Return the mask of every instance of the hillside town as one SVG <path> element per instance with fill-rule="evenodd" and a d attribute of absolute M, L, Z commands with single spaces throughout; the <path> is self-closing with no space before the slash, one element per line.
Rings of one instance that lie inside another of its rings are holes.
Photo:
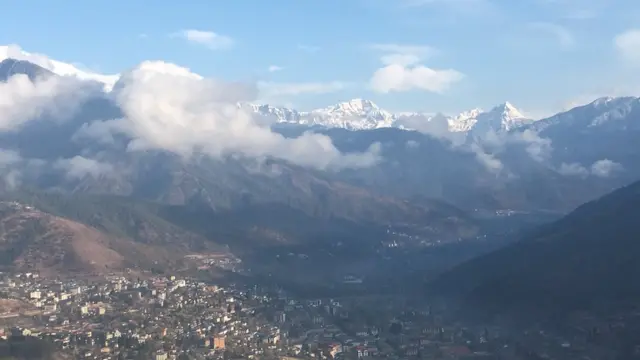
<path fill-rule="evenodd" d="M 541 330 L 514 336 L 497 327 L 467 327 L 442 315 L 430 305 L 392 296 L 366 296 L 335 299 L 297 299 L 280 289 L 255 286 L 218 286 L 186 278 L 165 275 L 136 280 L 114 275 L 98 280 L 46 280 L 33 273 L 3 274 L 0 289 L 2 306 L 0 338 L 5 341 L 17 343 L 26 339 L 37 338 L 51 345 L 54 350 L 75 359 L 278 359 L 583 359 L 583 355 L 595 351 L 588 341 L 594 336 L 582 336 L 578 331 L 573 338 L 563 338 Z"/>

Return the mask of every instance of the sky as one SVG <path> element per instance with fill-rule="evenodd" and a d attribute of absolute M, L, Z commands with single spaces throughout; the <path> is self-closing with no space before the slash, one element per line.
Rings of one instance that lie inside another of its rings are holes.
<path fill-rule="evenodd" d="M 0 44 L 17 44 L 27 52 L 38 53 L 100 73 L 120 73 L 145 60 L 162 60 L 180 65 L 206 77 L 258 84 L 260 102 L 291 106 L 304 110 L 322 107 L 353 98 L 366 98 L 391 111 L 417 111 L 455 113 L 477 107 L 486 108 L 508 101 L 533 117 L 540 117 L 603 96 L 640 95 L 640 2 L 633 0 L 249 0 L 208 0 L 139 2 L 112 0 L 42 2 L 24 0 L 3 3 L 5 16 L 0 24 Z"/>

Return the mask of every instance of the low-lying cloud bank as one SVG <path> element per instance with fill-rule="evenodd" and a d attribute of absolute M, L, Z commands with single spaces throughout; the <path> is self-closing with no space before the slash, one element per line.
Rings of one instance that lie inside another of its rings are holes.
<path fill-rule="evenodd" d="M 513 146 L 522 147 L 531 159 L 539 163 L 543 163 L 551 158 L 553 148 L 551 139 L 540 137 L 538 133 L 530 129 L 513 132 L 503 132 L 487 131 L 486 133 L 469 135 L 464 132 L 453 132 L 449 130 L 448 118 L 440 113 L 432 116 L 422 115 L 412 115 L 403 117 L 398 120 L 399 125 L 448 142 L 452 149 L 471 152 L 475 155 L 476 160 L 490 172 L 499 173 L 507 168 L 500 159 L 500 155 L 504 154 Z"/>
<path fill-rule="evenodd" d="M 272 131 L 268 125 L 256 119 L 253 115 L 236 104 L 243 102 L 249 102 L 257 98 L 258 92 L 255 86 L 239 83 L 232 83 L 209 79 L 201 79 L 183 75 L 189 71 L 176 65 L 160 62 L 145 62 L 122 77 L 112 92 L 112 96 L 124 113 L 124 117 L 104 122 L 96 122 L 89 125 L 87 131 L 101 140 L 108 139 L 116 133 L 125 134 L 133 140 L 128 145 L 129 150 L 165 150 L 187 157 L 195 153 L 204 153 L 214 157 L 220 157 L 232 154 L 242 154 L 249 157 L 261 157 L 268 156 L 286 160 L 295 164 L 324 170 L 373 165 L 378 160 L 377 148 L 373 147 L 364 153 L 342 154 L 333 144 L 328 136 L 312 133 L 306 133 L 296 138 L 287 138 Z"/>
<path fill-rule="evenodd" d="M 569 176 L 586 177 L 591 175 L 603 178 L 609 177 L 623 170 L 622 165 L 608 159 L 602 159 L 604 160 L 599 160 L 587 167 L 577 163 L 571 163 L 569 164 L 565 163 L 561 164 L 558 170 L 561 174 Z"/>
<path fill-rule="evenodd" d="M 89 83 L 68 77 L 49 76 L 37 78 L 32 82 L 27 75 L 21 74 L 12 75 L 6 82 L 0 83 L 0 131 L 11 131 L 20 129 L 26 122 L 45 116 L 55 121 L 69 117 L 75 112 L 78 106 L 92 91 L 93 87 Z"/>
<path fill-rule="evenodd" d="M 255 100 L 258 96 L 258 88 L 253 84 L 237 83 L 203 78 L 185 68 L 169 63 L 155 61 L 143 63 L 122 76 L 109 94 L 104 94 L 93 84 L 70 77 L 44 76 L 31 80 L 25 75 L 20 74 L 10 77 L 7 82 L 0 83 L 0 132 L 19 131 L 32 121 L 52 121 L 61 124 L 72 119 L 83 104 L 92 96 L 105 96 L 120 108 L 122 116 L 112 119 L 83 119 L 69 141 L 89 141 L 116 147 L 116 138 L 125 138 L 126 150 L 132 152 L 154 150 L 170 152 L 187 159 L 196 154 L 220 158 L 232 155 L 240 155 L 251 158 L 278 158 L 296 165 L 325 170 L 371 166 L 379 160 L 379 146 L 375 143 L 367 151 L 358 153 L 341 153 L 328 136 L 309 132 L 295 138 L 287 138 L 271 130 L 269 123 L 240 107 L 236 104 Z M 97 177 L 113 171 L 113 166 L 91 158 L 91 154 L 80 153 L 74 157 L 47 164 L 51 168 L 63 171 L 69 179 L 78 179 L 87 175 Z M 4 151 L 0 159 L 0 165 L 4 173 L 15 171 L 16 165 L 25 162 L 18 153 Z"/>

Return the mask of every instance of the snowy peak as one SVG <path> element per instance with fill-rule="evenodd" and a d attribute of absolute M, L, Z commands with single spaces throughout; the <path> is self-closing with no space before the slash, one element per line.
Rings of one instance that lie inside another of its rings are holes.
<path fill-rule="evenodd" d="M 334 111 L 352 114 L 357 115 L 362 114 L 366 114 L 372 111 L 379 111 L 380 109 L 377 105 L 372 102 L 368 100 L 358 99 L 353 99 L 346 102 L 342 102 L 328 108 Z"/>
<path fill-rule="evenodd" d="M 0 62 L 0 81 L 8 81 L 12 76 L 20 74 L 26 75 L 31 81 L 35 81 L 36 78 L 49 76 L 54 74 L 49 71 L 39 66 L 26 61 L 11 59 L 5 59 Z"/>
<path fill-rule="evenodd" d="M 310 126 L 320 126 L 334 128 L 342 128 L 352 130 L 363 130 L 390 127 L 406 128 L 408 118 L 421 117 L 430 121 L 436 118 L 441 122 L 447 123 L 448 130 L 452 132 L 488 131 L 503 132 L 528 124 L 533 121 L 524 116 L 515 106 L 508 102 L 499 105 L 488 111 L 476 108 L 451 117 L 440 113 L 437 117 L 432 113 L 400 113 L 394 114 L 383 109 L 371 101 L 357 98 L 323 108 L 302 112 L 283 107 L 275 107 L 268 105 L 261 105 L 247 104 L 251 111 L 264 116 L 275 117 L 276 121 L 282 123 L 292 123 Z"/>
<path fill-rule="evenodd" d="M 50 59 L 44 55 L 30 53 L 23 50 L 17 45 L 0 46 L 0 61 L 11 59 L 29 62 L 60 76 L 73 76 L 83 80 L 96 81 L 103 84 L 106 91 L 110 91 L 119 78 L 119 74 L 111 75 L 106 75 L 80 70 L 74 65 Z"/>
<path fill-rule="evenodd" d="M 338 127 L 353 130 L 362 130 L 393 126 L 395 118 L 393 114 L 381 109 L 371 101 L 362 99 L 353 99 L 348 101 L 336 104 L 323 109 L 318 109 L 305 113 L 300 113 L 302 119 L 313 125 L 318 125 L 330 127 Z"/>
<path fill-rule="evenodd" d="M 301 117 L 299 112 L 293 109 L 288 108 L 284 107 L 275 107 L 267 104 L 261 105 L 252 104 L 248 103 L 243 103 L 238 105 L 254 113 L 271 118 L 274 118 L 277 122 L 284 123 L 301 123 Z"/>
<path fill-rule="evenodd" d="M 480 108 L 476 108 L 471 110 L 463 112 L 455 116 L 450 119 L 450 131 L 455 132 L 465 132 L 469 131 L 474 127 L 477 122 L 477 117 L 484 111 Z"/>
<path fill-rule="evenodd" d="M 525 118 L 525 116 L 515 107 L 509 102 L 505 102 L 505 103 L 499 105 L 495 107 L 490 111 L 499 113 L 506 119 L 518 119 Z"/>
<path fill-rule="evenodd" d="M 495 131 L 508 131 L 527 124 L 531 122 L 531 119 L 526 118 L 522 113 L 509 102 L 506 102 L 495 107 L 487 113 L 479 115 L 479 120 L 485 122 L 484 126 L 488 126 Z"/>
<path fill-rule="evenodd" d="M 542 131 L 551 126 L 559 126 L 572 129 L 581 128 L 585 130 L 589 128 L 594 128 L 612 130 L 621 130 L 640 129 L 640 124 L 636 121 L 628 121 L 628 119 L 637 119 L 636 114 L 640 113 L 640 98 L 636 97 L 603 97 L 581 106 L 575 107 L 566 111 L 538 121 L 533 126 L 534 130 L 538 131 Z"/>
<path fill-rule="evenodd" d="M 524 116 L 515 106 L 508 102 L 506 102 L 494 107 L 488 111 L 484 111 L 480 109 L 474 109 L 460 114 L 452 119 L 451 124 L 451 131 L 458 132 L 467 132 L 472 131 L 477 134 L 491 132 L 501 132 L 508 131 L 523 126 L 534 121 Z"/>
<path fill-rule="evenodd" d="M 268 105 L 245 104 L 246 108 L 250 108 L 253 112 L 263 116 L 271 117 L 280 123 L 291 123 L 310 126 L 318 126 L 334 128 L 342 128 L 352 130 L 364 130 L 385 127 L 392 127 L 396 117 L 392 114 L 379 108 L 376 104 L 368 100 L 360 99 L 353 99 L 348 101 L 329 106 L 324 108 L 303 112 L 284 107 L 276 107 Z"/>

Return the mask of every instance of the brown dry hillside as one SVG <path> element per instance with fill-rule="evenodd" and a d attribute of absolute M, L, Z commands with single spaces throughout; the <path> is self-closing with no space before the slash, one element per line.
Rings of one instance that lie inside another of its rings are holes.
<path fill-rule="evenodd" d="M 147 269 L 156 265 L 167 268 L 180 266 L 185 250 L 175 246 L 148 244 L 137 242 L 129 238 L 111 235 L 84 224 L 50 214 L 17 202 L 0 202 L 0 266 L 14 270 L 29 271 L 39 271 L 44 273 L 77 272 L 108 272 L 122 270 L 126 268 L 142 268 Z"/>

